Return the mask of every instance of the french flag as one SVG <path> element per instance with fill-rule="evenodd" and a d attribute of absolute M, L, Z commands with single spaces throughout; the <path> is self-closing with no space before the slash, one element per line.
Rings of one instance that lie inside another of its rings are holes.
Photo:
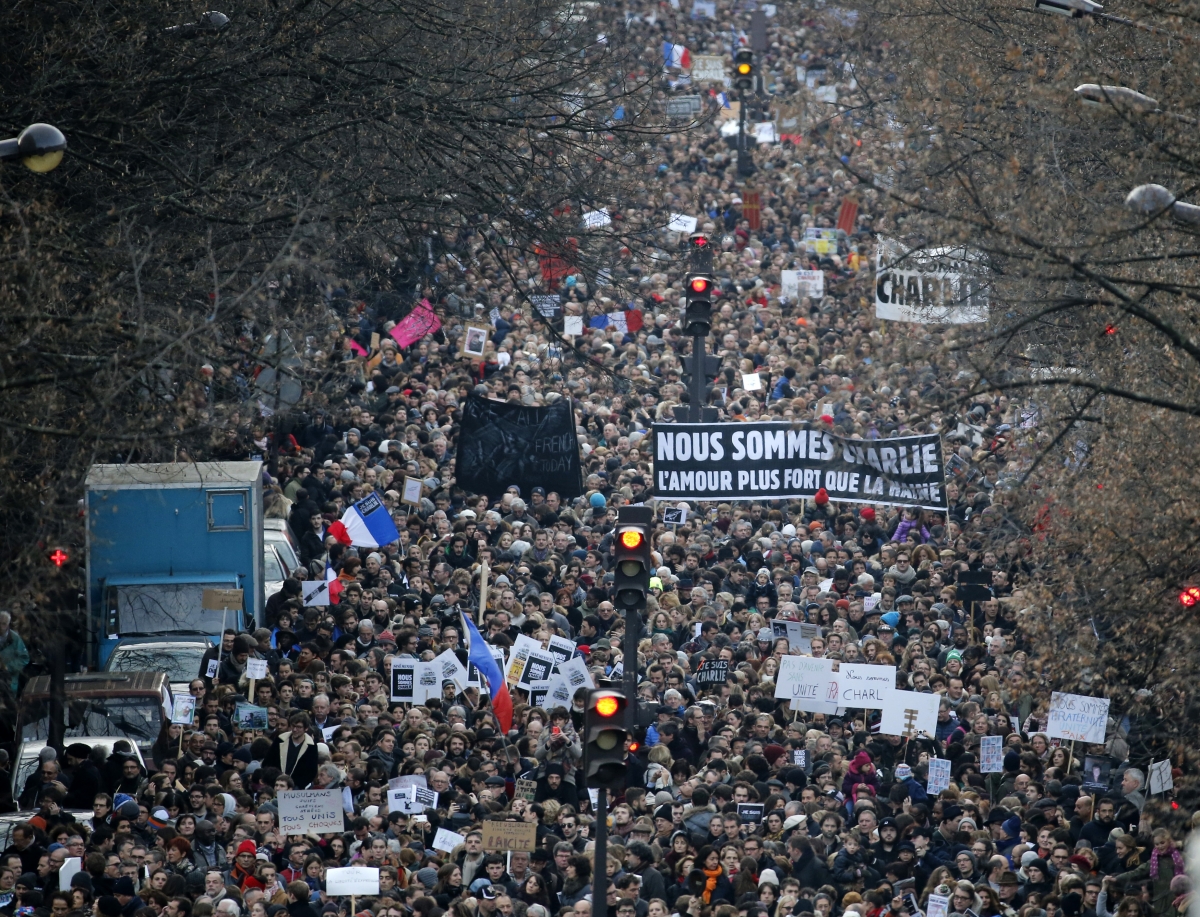
<path fill-rule="evenodd" d="M 377 494 L 372 493 L 344 511 L 340 520 L 335 522 L 329 526 L 328 533 L 332 535 L 341 543 L 347 546 L 377 548 L 399 540 L 399 533 L 389 513 Z"/>
<path fill-rule="evenodd" d="M 635 310 L 629 310 L 610 313 L 593 317 L 589 323 L 589 327 L 602 329 L 607 328 L 615 328 L 623 333 L 629 333 L 639 331 L 643 326 L 643 315 L 641 311 Z"/>
<path fill-rule="evenodd" d="M 329 600 L 329 604 L 339 604 L 343 586 L 337 574 L 327 560 L 325 575 L 325 580 L 328 586 Z"/>
<path fill-rule="evenodd" d="M 512 729 L 513 707 L 508 687 L 500 668 L 472 619 L 460 610 L 463 626 L 463 631 L 467 639 L 468 660 L 472 662 L 487 681 L 493 710 L 504 733 L 508 733 Z"/>
<path fill-rule="evenodd" d="M 690 52 L 685 46 L 664 41 L 662 48 L 665 68 L 690 69 L 692 62 Z"/>

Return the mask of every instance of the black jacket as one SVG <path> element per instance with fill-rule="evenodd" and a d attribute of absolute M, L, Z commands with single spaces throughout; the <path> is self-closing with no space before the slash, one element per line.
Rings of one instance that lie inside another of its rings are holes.
<path fill-rule="evenodd" d="M 291 741 L 291 734 L 290 730 L 274 740 L 263 762 L 263 767 L 268 768 L 273 767 L 292 777 L 297 789 L 307 788 L 315 779 L 319 763 L 317 748 L 317 744 L 310 735 L 306 735 L 298 756 L 289 769 L 287 765 L 287 751 Z"/>

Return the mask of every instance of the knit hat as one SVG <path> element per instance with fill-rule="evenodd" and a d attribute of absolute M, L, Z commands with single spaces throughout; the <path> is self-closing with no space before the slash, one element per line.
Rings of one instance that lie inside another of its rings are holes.
<path fill-rule="evenodd" d="M 236 849 L 236 855 L 249 854 L 253 856 L 257 854 L 257 846 L 254 841 L 248 839 L 241 842 Z"/>
<path fill-rule="evenodd" d="M 861 519 L 868 522 L 873 522 L 876 518 L 875 510 L 871 507 L 865 507 L 860 510 L 859 514 Z"/>
<path fill-rule="evenodd" d="M 894 777 L 896 781 L 906 780 L 912 777 L 912 770 L 910 766 L 902 763 L 896 766 L 894 773 Z"/>
<path fill-rule="evenodd" d="M 759 882 L 758 884 L 760 888 L 764 885 L 769 884 L 773 885 L 777 887 L 780 885 L 778 877 L 776 873 L 773 869 L 768 868 L 763 870 L 760 874 Z"/>
<path fill-rule="evenodd" d="M 814 494 L 814 502 L 819 506 L 823 506 L 829 503 L 829 496 L 827 490 L 822 487 Z"/>
<path fill-rule="evenodd" d="M 437 882 L 437 870 L 432 867 L 426 867 L 416 871 L 416 877 L 419 882 L 427 888 L 433 888 Z"/>
<path fill-rule="evenodd" d="M 104 895 L 99 898 L 97 902 L 97 911 L 104 917 L 120 917 L 122 911 L 122 907 L 118 899 L 110 895 Z"/>

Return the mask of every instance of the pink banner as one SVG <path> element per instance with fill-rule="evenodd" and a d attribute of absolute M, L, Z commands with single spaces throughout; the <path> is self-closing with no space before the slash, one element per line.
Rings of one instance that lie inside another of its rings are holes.
<path fill-rule="evenodd" d="M 434 333 L 440 329 L 441 323 L 428 300 L 423 299 L 413 310 L 390 330 L 389 334 L 396 342 L 399 347 L 406 348 L 430 334 Z"/>

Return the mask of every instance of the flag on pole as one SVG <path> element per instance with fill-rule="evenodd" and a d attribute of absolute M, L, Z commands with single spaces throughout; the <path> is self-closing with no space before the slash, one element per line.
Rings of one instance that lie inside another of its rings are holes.
<path fill-rule="evenodd" d="M 602 329 L 607 328 L 615 328 L 624 333 L 638 332 L 643 326 L 643 313 L 637 310 L 630 310 L 610 313 L 592 317 L 589 322 L 589 327 Z"/>
<path fill-rule="evenodd" d="M 692 62 L 690 52 L 685 46 L 664 41 L 662 48 L 665 68 L 690 69 Z"/>
<path fill-rule="evenodd" d="M 512 725 L 513 707 L 511 697 L 504 676 L 475 624 L 470 617 L 460 610 L 464 634 L 467 640 L 468 658 L 487 681 L 493 709 L 504 732 L 510 732 Z"/>
<path fill-rule="evenodd" d="M 340 520 L 330 525 L 328 530 L 340 543 L 349 546 L 376 548 L 399 540 L 399 533 L 389 513 L 377 494 L 372 493 L 345 510 Z"/>

